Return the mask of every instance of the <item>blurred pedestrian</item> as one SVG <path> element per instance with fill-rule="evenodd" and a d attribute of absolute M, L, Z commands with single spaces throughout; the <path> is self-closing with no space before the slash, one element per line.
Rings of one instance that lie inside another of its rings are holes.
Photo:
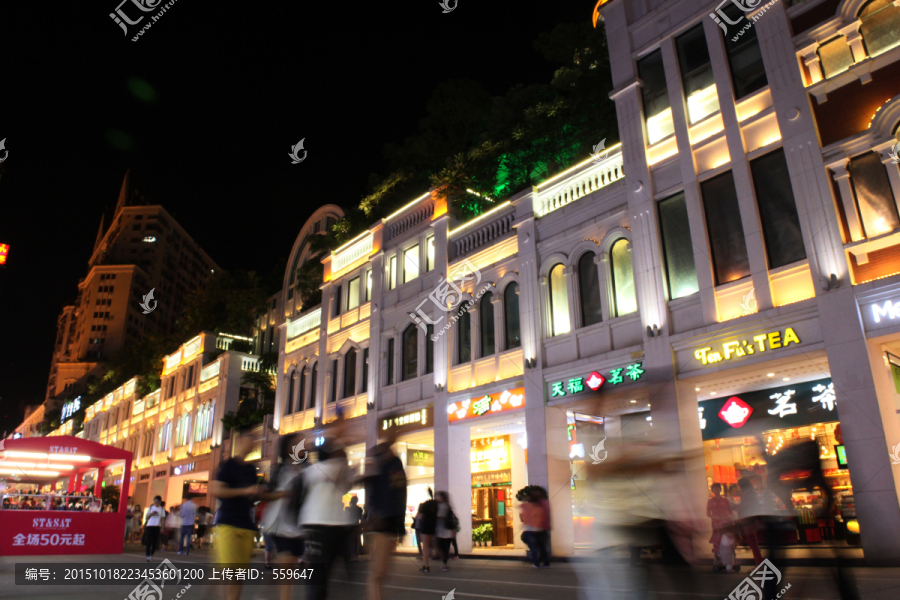
<path fill-rule="evenodd" d="M 197 510 L 197 528 L 196 535 L 198 543 L 198 550 L 202 548 L 203 541 L 208 531 L 207 516 L 208 508 L 204 506 L 200 506 Z"/>
<path fill-rule="evenodd" d="M 396 440 L 396 433 L 389 431 L 386 438 L 374 447 L 367 458 L 364 476 L 366 495 L 366 523 L 369 560 L 367 591 L 367 600 L 382 600 L 382 589 L 388 565 L 398 543 L 406 532 L 404 523 L 407 499 L 407 480 L 402 461 L 391 449 Z"/>
<path fill-rule="evenodd" d="M 528 546 L 533 562 L 533 568 L 550 567 L 549 531 L 550 526 L 549 503 L 546 492 L 538 486 L 532 486 L 527 499 L 521 506 L 520 518 L 523 524 L 522 541 Z"/>
<path fill-rule="evenodd" d="M 189 555 L 192 544 L 196 515 L 196 506 L 189 497 L 182 504 L 179 509 L 179 515 L 181 520 L 180 537 L 178 544 L 178 554 L 184 554 Z"/>
<path fill-rule="evenodd" d="M 160 496 L 155 496 L 153 504 L 148 510 L 144 522 L 144 542 L 146 549 L 146 559 L 148 563 L 151 560 L 159 542 L 161 524 L 163 523 L 165 513 Z"/>
<path fill-rule="evenodd" d="M 267 562 L 269 561 L 268 552 L 270 538 L 274 552 L 272 560 L 287 568 L 296 564 L 304 553 L 302 531 L 298 525 L 298 510 L 303 499 L 294 495 L 303 496 L 302 487 L 298 489 L 297 484 L 305 464 L 294 460 L 292 454 L 293 447 L 299 444 L 296 434 L 288 434 L 279 439 L 279 451 L 276 465 L 272 469 L 269 480 L 269 490 L 263 497 L 268 500 L 266 511 L 262 520 L 262 528 L 267 538 Z M 280 587 L 280 600 L 290 600 L 293 587 L 293 579 L 286 579 Z"/>
<path fill-rule="evenodd" d="M 450 552 L 451 543 L 455 541 L 456 531 L 459 525 L 458 520 L 451 506 L 448 493 L 445 491 L 440 491 L 436 494 L 437 508 L 437 518 L 435 534 L 438 544 L 443 565 L 440 570 L 445 571 L 449 570 L 448 563 Z"/>
<path fill-rule="evenodd" d="M 140 539 L 141 533 L 141 528 L 143 516 L 143 510 L 141 505 L 135 505 L 133 512 L 133 524 L 132 522 L 133 537 L 131 541 L 135 541 L 135 538 Z M 60 509 L 60 501 L 57 499 L 57 509 Z"/>
<path fill-rule="evenodd" d="M 134 515 L 134 509 L 133 500 L 129 498 L 126 510 L 125 530 L 124 537 L 124 542 L 129 542 L 132 535 Z M 52 500 L 48 496 L 48 509 L 53 509 Z"/>
<path fill-rule="evenodd" d="M 722 491 L 722 487 L 720 483 L 715 483 L 710 487 L 714 497 L 708 499 L 706 513 L 711 520 L 712 534 L 709 541 L 712 545 L 712 550 L 714 557 L 714 570 L 718 570 L 722 562 L 720 554 L 720 544 L 724 533 L 733 523 L 733 508 L 729 500 L 721 496 Z"/>
<path fill-rule="evenodd" d="M 179 506 L 174 506 L 166 517 L 165 524 L 166 529 L 165 550 L 170 551 L 169 545 L 173 542 L 177 546 L 181 529 L 181 519 L 179 515 Z"/>
<path fill-rule="evenodd" d="M 348 527 L 347 538 L 348 536 L 349 555 L 349 559 L 354 562 L 358 560 L 360 549 L 360 526 L 363 511 L 358 504 L 359 500 L 358 496 L 353 496 L 350 500 L 349 504 L 344 510 L 347 515 Z"/>
<path fill-rule="evenodd" d="M 437 514 L 438 506 L 433 497 L 433 492 L 429 486 L 428 491 L 430 499 L 423 502 L 419 505 L 416 519 L 420 521 L 424 564 L 419 570 L 423 572 L 430 572 L 430 560 L 433 555 L 433 551 L 435 547 L 434 538 L 437 525 Z"/>
<path fill-rule="evenodd" d="M 738 507 L 738 512 L 740 519 L 740 526 L 745 540 L 752 552 L 755 564 L 760 565 L 763 559 L 761 553 L 757 534 L 761 510 L 761 501 L 751 480 L 744 476 L 737 482 L 740 489 L 740 503 Z"/>
<path fill-rule="evenodd" d="M 257 483 L 256 467 L 246 462 L 243 458 L 251 451 L 253 439 L 248 428 L 240 431 L 235 430 L 232 437 L 232 456 L 221 465 L 214 481 L 210 481 L 210 491 L 212 496 L 221 501 L 216 520 L 216 541 L 214 553 L 216 563 L 227 563 L 229 567 L 247 568 L 253 551 L 254 534 L 257 530 L 252 518 L 254 499 L 263 491 Z M 226 600 L 239 600 L 243 584 L 239 581 L 228 582 L 226 589 Z"/>
<path fill-rule="evenodd" d="M 342 497 L 350 490 L 351 482 L 346 453 L 340 439 L 327 436 L 325 442 L 319 447 L 318 462 L 302 472 L 302 484 L 305 496 L 300 512 L 299 521 L 303 528 L 305 537 L 304 560 L 315 564 L 318 579 L 321 583 L 309 585 L 309 591 L 311 600 L 324 600 L 327 596 L 327 587 L 330 571 L 336 558 L 344 554 L 346 547 L 346 518 L 344 514 Z"/>

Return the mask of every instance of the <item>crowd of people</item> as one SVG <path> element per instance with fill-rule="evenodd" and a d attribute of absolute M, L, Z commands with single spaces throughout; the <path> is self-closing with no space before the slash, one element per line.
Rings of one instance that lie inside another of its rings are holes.
<path fill-rule="evenodd" d="M 44 510 L 100 512 L 112 508 L 109 506 L 102 506 L 101 500 L 87 491 L 79 492 L 68 492 L 61 490 L 41 493 L 37 487 L 19 489 L 3 494 L 0 506 L 4 510 Z"/>

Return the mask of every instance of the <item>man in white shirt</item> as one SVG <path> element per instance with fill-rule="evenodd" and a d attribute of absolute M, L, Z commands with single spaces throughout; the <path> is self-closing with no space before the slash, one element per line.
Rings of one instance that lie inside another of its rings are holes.
<path fill-rule="evenodd" d="M 158 544 L 161 525 L 165 516 L 165 512 L 162 506 L 161 496 L 155 496 L 153 505 L 148 508 L 145 518 L 144 525 L 144 541 L 146 548 L 146 559 L 148 563 L 151 560 Z"/>

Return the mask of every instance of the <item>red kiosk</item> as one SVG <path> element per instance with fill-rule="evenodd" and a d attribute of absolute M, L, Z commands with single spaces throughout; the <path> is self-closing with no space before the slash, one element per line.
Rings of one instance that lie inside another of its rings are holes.
<path fill-rule="evenodd" d="M 3 439 L 0 454 L 0 535 L 0 556 L 31 555 L 114 554 L 122 552 L 132 459 L 132 452 L 69 436 Z M 99 512 L 103 475 L 106 467 L 124 462 L 119 503 L 116 512 Z M 81 492 L 83 476 L 96 470 L 93 491 Z"/>

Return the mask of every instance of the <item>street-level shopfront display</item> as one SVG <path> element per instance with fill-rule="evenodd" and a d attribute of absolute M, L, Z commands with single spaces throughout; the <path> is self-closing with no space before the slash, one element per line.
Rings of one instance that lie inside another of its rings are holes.
<path fill-rule="evenodd" d="M 590 490 L 586 483 L 587 475 L 586 464 L 603 463 L 609 454 L 605 448 L 606 437 L 603 418 L 571 411 L 567 411 L 567 435 L 569 451 L 570 481 L 572 495 L 574 543 L 583 545 L 591 542 L 594 518 L 587 509 L 591 501 Z"/>
<path fill-rule="evenodd" d="M 722 484 L 723 494 L 736 506 L 740 505 L 739 479 L 747 477 L 761 496 L 767 492 L 767 464 L 770 458 L 792 446 L 807 441 L 816 441 L 819 447 L 819 457 L 826 480 L 837 500 L 835 508 L 829 509 L 822 489 L 806 489 L 800 481 L 794 487 L 785 479 L 792 491 L 792 508 L 795 514 L 796 534 L 790 533 L 784 542 L 806 544 L 859 543 L 859 534 L 846 455 L 842 441 L 835 389 L 830 379 L 822 379 L 701 401 L 698 407 L 703 442 L 708 488 L 715 483 Z"/>
<path fill-rule="evenodd" d="M 4 450 L 0 455 L 0 555 L 5 556 L 26 555 L 121 554 L 124 536 L 125 518 L 131 474 L 132 452 L 69 436 L 4 439 Z M 113 507 L 115 512 L 100 512 L 105 469 L 123 465 L 118 505 Z M 83 490 L 88 473 L 96 473 L 91 479 L 92 489 Z"/>
<path fill-rule="evenodd" d="M 420 504 L 430 498 L 428 490 L 434 491 L 434 409 L 432 403 L 422 407 L 405 410 L 380 419 L 378 435 L 383 438 L 389 431 L 397 435 L 397 442 L 393 449 L 403 463 L 407 478 L 407 496 L 405 516 L 405 525 L 407 532 L 402 545 L 409 547 L 417 547 L 416 533 L 412 526 Z M 363 504 L 364 496 L 359 502 Z"/>
<path fill-rule="evenodd" d="M 475 534 L 475 542 L 490 543 L 495 546 L 505 546 L 513 543 L 514 518 L 512 498 L 516 490 L 512 490 L 512 464 L 510 435 L 499 435 L 471 440 L 471 452 L 470 457 L 472 480 L 471 508 L 472 512 L 472 529 Z"/>

